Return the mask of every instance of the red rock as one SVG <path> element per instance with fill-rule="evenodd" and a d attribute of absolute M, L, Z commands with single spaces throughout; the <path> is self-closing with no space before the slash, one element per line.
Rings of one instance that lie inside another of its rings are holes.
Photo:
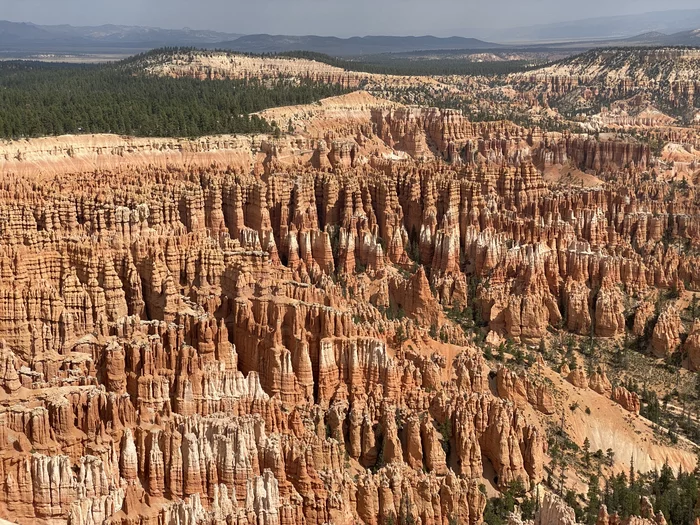
<path fill-rule="evenodd" d="M 570 383 L 579 388 L 586 389 L 589 387 L 589 383 L 588 378 L 585 372 L 582 368 L 578 367 L 568 373 L 567 379 Z"/>
<path fill-rule="evenodd" d="M 597 336 L 604 337 L 614 337 L 625 332 L 624 306 L 621 292 L 618 288 L 608 281 L 604 285 L 597 294 L 595 312 L 595 330 Z"/>
<path fill-rule="evenodd" d="M 605 396 L 609 396 L 612 392 L 612 385 L 607 377 L 604 368 L 598 367 L 594 373 L 592 373 L 588 380 L 589 386 L 590 388 L 600 394 Z"/>
<path fill-rule="evenodd" d="M 682 327 L 678 309 L 675 305 L 669 304 L 660 314 L 653 331 L 651 343 L 654 355 L 658 357 L 666 357 L 676 351 L 680 345 L 680 334 Z"/>
<path fill-rule="evenodd" d="M 683 345 L 683 348 L 687 355 L 688 363 L 688 368 L 692 371 L 696 371 L 700 369 L 700 320 L 695 320 L 693 324 L 690 332 Z"/>
<path fill-rule="evenodd" d="M 554 401 L 551 393 L 544 383 L 534 381 L 524 373 L 517 375 L 504 367 L 499 367 L 496 378 L 499 397 L 515 401 L 519 400 L 528 402 L 541 412 L 545 414 L 553 414 L 555 411 Z"/>
<path fill-rule="evenodd" d="M 635 414 L 639 414 L 641 403 L 639 397 L 636 393 L 627 391 L 628 390 L 621 386 L 615 386 L 612 391 L 612 399 L 619 404 L 626 410 Z"/>
<path fill-rule="evenodd" d="M 487 324 L 491 344 L 510 338 L 537 344 L 553 330 L 615 338 L 624 333 L 623 305 L 683 281 L 691 291 L 700 286 L 695 257 L 659 243 L 666 233 L 692 242 L 699 227 L 692 198 L 666 202 L 661 185 L 639 176 L 650 154 L 646 146 L 530 130 L 505 122 L 472 123 L 455 111 L 408 108 L 356 94 L 311 108 L 328 119 L 297 138 L 214 137 L 193 141 L 81 137 L 71 138 L 72 158 L 64 139 L 29 140 L 0 147 L 4 179 L 0 194 L 0 379 L 7 402 L 0 416 L 1 508 L 22 522 L 120 523 L 259 523 L 278 525 L 335 523 L 399 521 L 481 524 L 486 500 L 476 481 L 491 462 L 501 488 L 516 480 L 540 483 L 546 458 L 546 433 L 528 405 L 549 416 L 556 411 L 553 394 L 533 369 L 519 375 L 500 368 L 491 386 L 489 365 L 471 341 L 470 313 Z M 634 164 L 599 188 L 553 190 L 540 166 L 562 160 L 593 170 Z M 669 307 L 654 328 L 652 347 L 665 355 L 679 348 L 677 313 Z M 611 386 L 602 369 L 587 377 L 582 369 L 561 371 L 574 385 L 606 394 Z M 642 302 L 636 311 L 634 333 L 641 336 L 653 312 L 653 302 Z M 615 389 L 611 397 L 630 411 L 640 410 L 634 395 Z M 696 339 L 695 328 L 685 343 L 691 367 L 696 367 Z M 364 102 L 348 116 L 336 109 L 354 95 Z M 568 80 L 551 81 L 552 89 L 568 90 Z M 293 115 L 292 126 L 301 129 L 309 122 Z M 558 520 L 567 510 L 550 501 Z M 186 75 L 204 74 L 197 64 Z"/>

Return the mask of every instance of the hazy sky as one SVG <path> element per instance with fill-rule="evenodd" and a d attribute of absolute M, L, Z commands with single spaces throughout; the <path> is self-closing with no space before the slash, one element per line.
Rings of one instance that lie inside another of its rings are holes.
<path fill-rule="evenodd" d="M 48 24 L 98 25 L 107 23 L 175 28 L 189 27 L 239 33 L 318 34 L 343 36 L 373 34 L 432 34 L 440 36 L 465 33 L 465 28 L 500 28 L 610 15 L 637 13 L 657 10 L 699 8 L 698 0 L 666 0 L 661 3 L 657 0 L 562 0 L 0 0 L 0 19 Z"/>

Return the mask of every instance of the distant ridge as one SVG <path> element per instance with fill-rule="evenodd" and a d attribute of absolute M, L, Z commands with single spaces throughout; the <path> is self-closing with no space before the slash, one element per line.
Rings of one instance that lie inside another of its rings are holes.
<path fill-rule="evenodd" d="M 0 58 L 24 58 L 60 60 L 64 57 L 72 57 L 101 60 L 112 60 L 163 47 L 192 47 L 250 53 L 281 53 L 293 51 L 315 52 L 341 58 L 423 52 L 472 52 L 513 50 L 539 52 L 555 50 L 572 53 L 594 48 L 616 46 L 700 46 L 700 9 L 680 11 L 669 11 L 637 15 L 604 17 L 517 28 L 493 30 L 475 29 L 465 31 L 480 38 L 456 36 L 449 37 L 423 36 L 371 36 L 343 38 L 329 36 L 307 35 L 303 36 L 260 34 L 244 35 L 206 30 L 180 29 L 116 25 L 86 26 L 56 25 L 39 25 L 23 22 L 0 21 Z"/>
<path fill-rule="evenodd" d="M 63 52 L 75 49 L 96 49 L 114 47 L 141 49 L 166 46 L 206 45 L 217 42 L 235 39 L 241 35 L 204 30 L 180 29 L 176 30 L 135 26 L 104 25 L 100 26 L 77 26 L 63 25 L 43 26 L 27 23 L 0 21 L 0 51 L 43 52 Z"/>
<path fill-rule="evenodd" d="M 417 51 L 448 50 L 472 50 L 495 49 L 501 45 L 472 38 L 456 37 L 443 38 L 431 36 L 371 36 L 346 38 L 315 36 L 299 36 L 258 34 L 243 36 L 229 42 L 218 43 L 214 47 L 235 51 L 257 53 L 299 51 L 309 51 L 323 53 L 334 56 L 350 56 Z"/>
<path fill-rule="evenodd" d="M 110 25 L 81 27 L 66 25 L 44 26 L 27 23 L 0 21 L 0 51 L 45 52 L 63 52 L 72 50 L 91 49 L 98 50 L 111 47 L 139 50 L 169 46 L 199 46 L 254 53 L 297 51 L 307 51 L 320 52 L 336 56 L 347 56 L 447 49 L 481 50 L 499 48 L 498 44 L 472 38 L 456 37 L 442 38 L 431 36 L 372 36 L 343 38 L 311 35 L 301 36 L 259 34 L 242 36 L 236 34 L 190 29 L 173 30 L 147 27 Z"/>
<path fill-rule="evenodd" d="M 657 46 L 683 46 L 700 47 L 700 29 L 692 29 L 694 30 L 684 31 L 668 35 L 663 33 L 655 32 L 647 33 L 624 39 L 623 43 L 630 44 L 637 44 Z"/>
<path fill-rule="evenodd" d="M 652 31 L 641 34 L 627 38 L 621 40 L 621 42 L 646 42 L 653 43 L 669 37 L 670 36 L 660 32 Z"/>
<path fill-rule="evenodd" d="M 638 14 L 600 17 L 502 29 L 467 29 L 470 36 L 502 42 L 516 43 L 553 42 L 620 39 L 635 38 L 639 35 L 657 32 L 669 35 L 700 28 L 700 9 L 687 9 L 649 12 Z"/>

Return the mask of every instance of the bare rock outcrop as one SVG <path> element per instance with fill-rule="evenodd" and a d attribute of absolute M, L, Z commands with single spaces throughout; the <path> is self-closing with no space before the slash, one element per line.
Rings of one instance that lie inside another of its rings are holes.
<path fill-rule="evenodd" d="M 550 415 L 555 412 L 554 399 L 549 389 L 545 383 L 533 381 L 525 372 L 518 375 L 504 367 L 498 369 L 496 378 L 497 382 L 498 393 L 500 397 L 514 401 L 525 401 L 533 406 L 542 413 Z"/>
<path fill-rule="evenodd" d="M 591 374 L 588 380 L 588 384 L 591 389 L 602 395 L 606 396 L 610 396 L 613 390 L 612 385 L 609 380 L 607 376 L 604 368 L 598 367 L 595 372 Z"/>
<path fill-rule="evenodd" d="M 624 304 L 621 291 L 615 286 L 605 281 L 606 284 L 599 290 L 596 300 L 595 313 L 595 331 L 597 336 L 604 337 L 614 337 L 625 332 Z"/>
<path fill-rule="evenodd" d="M 612 389 L 612 399 L 626 410 L 635 414 L 639 414 L 641 405 L 640 399 L 637 393 L 629 392 L 625 387 L 617 386 Z"/>
<path fill-rule="evenodd" d="M 632 334 L 638 337 L 644 335 L 655 312 L 655 307 L 653 303 L 646 301 L 640 303 L 635 312 L 634 318 L 634 322 L 632 330 Z"/>
<path fill-rule="evenodd" d="M 700 370 L 700 320 L 695 320 L 689 333 L 683 345 L 683 349 L 686 353 L 688 362 L 687 365 L 691 371 L 696 371 Z"/>
<path fill-rule="evenodd" d="M 661 358 L 667 357 L 677 350 L 681 343 L 680 336 L 682 325 L 678 308 L 675 304 L 669 303 L 665 309 L 660 313 L 652 334 L 651 345 L 654 355 Z"/>
<path fill-rule="evenodd" d="M 547 491 L 543 498 L 540 507 L 536 513 L 534 523 L 536 525 L 576 525 L 576 520 L 574 510 L 570 507 L 562 500 L 557 496 Z"/>

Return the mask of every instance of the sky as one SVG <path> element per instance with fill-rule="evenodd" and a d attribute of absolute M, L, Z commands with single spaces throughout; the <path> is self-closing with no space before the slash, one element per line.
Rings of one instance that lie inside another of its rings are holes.
<path fill-rule="evenodd" d="M 585 0 L 409 0 L 81 0 L 0 0 L 0 19 L 41 24 L 97 25 L 106 24 L 140 25 L 170 28 L 209 29 L 233 33 L 310 34 L 345 36 L 374 34 L 395 35 L 417 35 L 432 34 L 438 36 L 458 35 L 467 36 L 470 28 L 503 28 L 612 15 L 629 14 L 672 9 L 691 9 L 700 7 L 696 0 Z"/>

